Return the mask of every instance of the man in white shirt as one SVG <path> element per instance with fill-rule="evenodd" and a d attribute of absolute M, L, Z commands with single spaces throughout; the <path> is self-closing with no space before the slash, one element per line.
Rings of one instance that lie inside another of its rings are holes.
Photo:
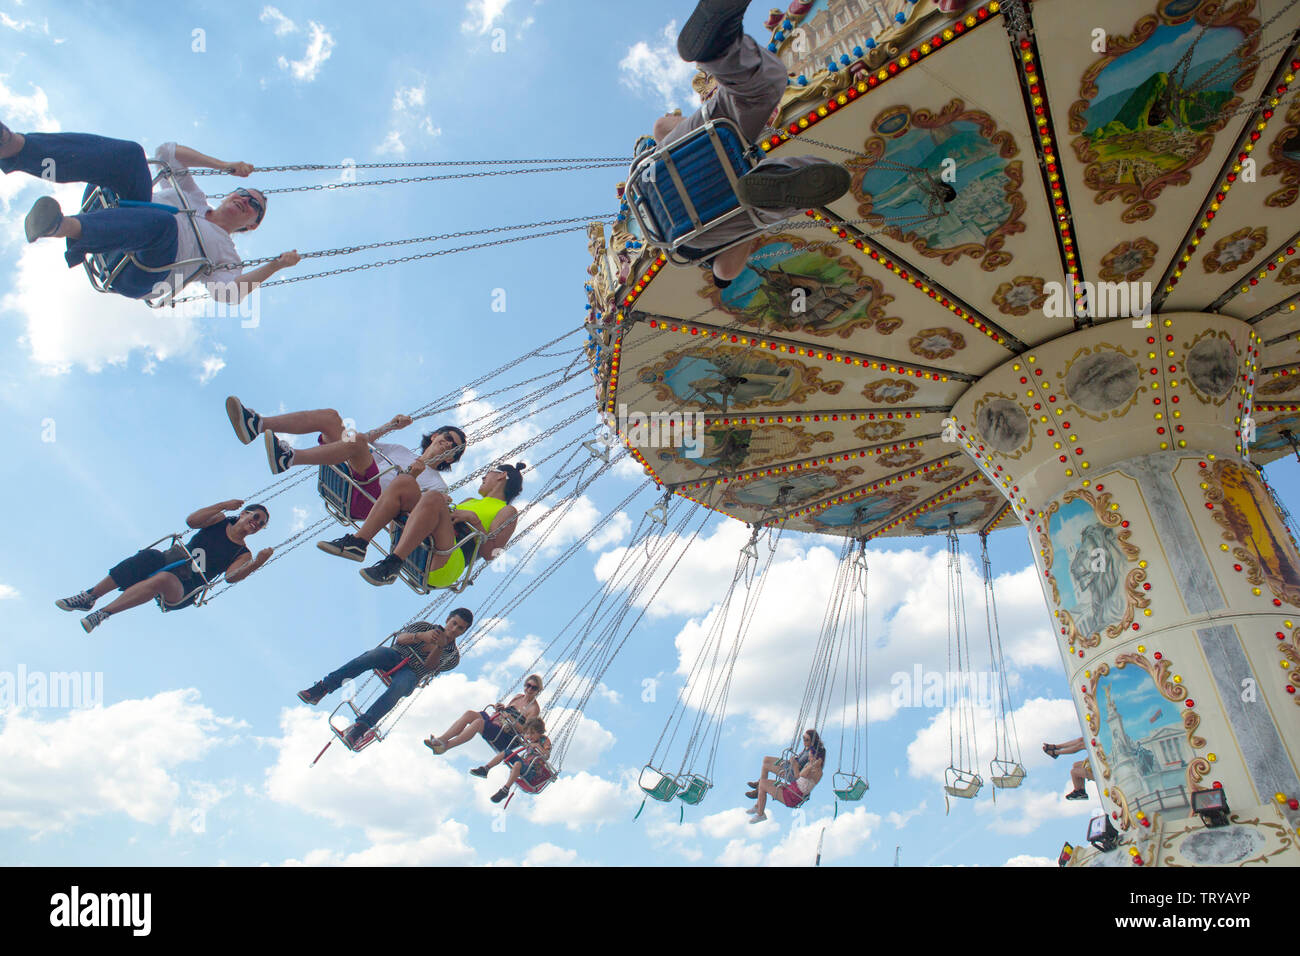
<path fill-rule="evenodd" d="M 466 443 L 465 433 L 457 426 L 445 425 L 424 436 L 418 450 L 378 440 L 413 423 L 409 416 L 398 414 L 384 425 L 363 434 L 347 428 L 338 411 L 329 408 L 262 417 L 234 396 L 226 399 L 227 414 L 238 439 L 247 445 L 262 433 L 272 473 L 280 474 L 295 466 L 335 465 L 346 471 L 352 483 L 350 514 L 364 523 L 359 535 L 349 534 L 337 540 L 317 543 L 321 551 L 362 562 L 372 538 L 399 514 L 410 514 L 425 491 L 449 492 L 441 474 L 462 458 Z M 297 450 L 277 438 L 277 434 L 318 434 L 318 447 Z"/>
<path fill-rule="evenodd" d="M 213 294 L 228 302 L 237 302 L 275 273 L 298 263 L 297 251 L 283 253 L 272 262 L 242 274 L 231 233 L 255 230 L 266 213 L 267 199 L 260 191 L 240 188 L 228 194 L 214 210 L 189 173 L 190 165 L 224 170 L 245 178 L 255 170 L 246 162 L 228 163 L 171 142 L 161 145 L 154 156 L 171 167 L 178 189 L 161 186 L 154 194 L 151 170 L 139 143 L 80 133 L 14 133 L 0 123 L 0 169 L 7 174 L 18 171 L 55 182 L 88 182 L 87 197 L 96 186 L 115 192 L 124 206 L 65 217 L 53 196 L 39 198 L 25 220 L 26 239 L 61 238 L 67 241 L 66 261 L 74 268 L 90 254 L 130 254 L 142 265 L 157 269 L 178 264 L 176 271 L 149 272 L 129 263 L 114 281 L 112 290 L 129 298 L 143 298 L 164 285 L 177 289 L 198 276 L 207 263 L 210 272 L 201 279 Z M 186 203 L 196 213 L 193 217 L 181 211 Z"/>

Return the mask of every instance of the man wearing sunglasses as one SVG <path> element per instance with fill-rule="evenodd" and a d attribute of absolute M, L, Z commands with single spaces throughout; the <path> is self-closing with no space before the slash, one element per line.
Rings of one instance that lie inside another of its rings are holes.
<path fill-rule="evenodd" d="M 279 270 L 298 264 L 297 251 L 285 252 L 269 263 L 243 274 L 239 270 L 240 257 L 230 235 L 258 228 L 267 210 L 267 196 L 258 190 L 239 188 L 225 196 L 215 209 L 189 173 L 190 166 L 224 170 L 243 178 L 255 171 L 249 162 L 224 162 L 177 143 L 164 143 L 154 154 L 171 169 L 177 190 L 161 181 L 156 192 L 152 186 L 153 174 L 140 144 L 90 134 L 68 133 L 14 133 L 0 122 L 0 169 L 7 174 L 20 171 L 52 182 L 87 182 L 87 197 L 96 185 L 114 192 L 125 205 L 65 217 L 55 198 L 46 195 L 36 201 L 24 222 L 28 243 L 47 238 L 66 239 L 65 258 L 70 268 L 80 265 L 89 254 L 129 253 L 144 266 L 160 268 L 206 257 L 212 269 L 201 280 L 226 302 L 237 302 Z M 174 272 L 150 272 L 128 264 L 113 282 L 113 291 L 130 298 L 143 298 L 156 290 L 160 283 L 178 288 L 194 277 L 200 265 L 179 266 Z M 196 212 L 190 229 L 188 214 L 178 211 L 186 204 Z"/>
<path fill-rule="evenodd" d="M 173 547 L 166 552 L 154 548 L 144 549 L 114 566 L 98 584 L 73 596 L 56 601 L 56 607 L 66 611 L 91 611 L 80 623 L 88 634 L 111 616 L 161 597 L 169 611 L 192 605 L 199 589 L 224 573 L 228 583 L 236 583 L 262 567 L 274 553 L 272 548 L 262 549 L 254 559 L 245 544 L 247 537 L 261 530 L 269 522 L 269 510 L 262 504 L 245 505 L 242 500 L 229 500 L 196 511 L 187 518 L 187 525 L 196 531 L 182 549 Z M 97 600 L 115 589 L 121 590 L 123 594 L 102 610 L 92 610 Z M 237 517 L 227 516 L 226 511 L 242 509 Z"/>

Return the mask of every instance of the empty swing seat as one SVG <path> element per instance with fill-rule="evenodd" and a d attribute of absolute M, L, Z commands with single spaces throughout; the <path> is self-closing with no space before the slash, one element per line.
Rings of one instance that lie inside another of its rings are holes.
<path fill-rule="evenodd" d="M 713 785 L 707 778 L 696 774 L 689 774 L 685 785 L 677 795 L 678 799 L 689 805 L 698 805 Z"/>
<path fill-rule="evenodd" d="M 88 254 L 83 262 L 92 287 L 97 291 L 105 293 L 119 292 L 115 282 L 128 266 L 160 276 L 158 290 L 140 299 L 151 308 L 160 308 L 170 305 L 177 289 L 167 278 L 178 271 L 183 277 L 181 287 L 212 271 L 213 265 L 206 252 L 201 235 L 193 220 L 195 212 L 186 205 L 179 208 L 164 204 L 120 199 L 116 192 L 104 187 L 92 187 L 88 191 L 80 209 L 80 213 L 90 213 L 115 208 L 154 208 L 174 213 L 186 213 L 192 233 L 200 251 L 200 257 L 174 262 L 167 266 L 153 267 L 142 264 L 130 253 Z M 149 165 L 161 167 L 153 180 L 154 186 L 165 178 L 184 205 L 184 194 L 177 186 L 169 167 L 157 160 L 149 160 Z"/>
<path fill-rule="evenodd" d="M 661 802 L 670 802 L 677 794 L 680 788 L 677 779 L 647 765 L 642 771 L 638 781 L 639 787 L 651 798 Z"/>
<path fill-rule="evenodd" d="M 944 790 L 948 795 L 958 798 L 967 799 L 974 798 L 982 788 L 983 780 L 978 774 L 949 767 L 945 774 L 945 783 Z"/>
<path fill-rule="evenodd" d="M 861 800 L 869 789 L 868 782 L 862 777 L 856 775 L 843 773 L 836 773 L 833 791 L 837 799 L 845 801 L 856 801 Z"/>
<path fill-rule="evenodd" d="M 990 781 L 995 788 L 1006 789 L 1014 789 L 1022 784 L 1027 775 L 1026 771 L 1020 763 L 1010 760 L 993 759 L 990 766 Z"/>
<path fill-rule="evenodd" d="M 757 165 L 754 153 L 735 124 L 725 118 L 711 120 L 675 142 L 648 150 L 633 163 L 626 189 L 627 204 L 648 243 L 661 248 L 671 261 L 682 265 L 708 257 L 746 240 L 767 227 L 752 209 L 742 203 L 737 193 L 737 181 Z M 752 226 L 752 231 L 734 241 L 709 247 L 706 237 L 703 249 L 694 242 L 710 229 L 739 218 Z"/>

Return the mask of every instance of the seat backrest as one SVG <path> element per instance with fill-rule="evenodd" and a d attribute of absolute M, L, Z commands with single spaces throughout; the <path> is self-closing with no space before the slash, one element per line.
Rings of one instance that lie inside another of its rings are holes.
<path fill-rule="evenodd" d="M 670 162 L 683 183 L 702 226 L 738 208 L 740 203 L 715 145 L 720 145 L 734 178 L 742 177 L 749 169 L 745 144 L 735 129 L 728 125 L 719 124 L 696 131 L 679 141 L 657 151 L 653 162 L 647 162 L 637 177 L 636 190 L 644 198 L 661 233 L 660 240 L 671 242 L 699 228 L 692 220 L 681 193 L 669 169 Z"/>

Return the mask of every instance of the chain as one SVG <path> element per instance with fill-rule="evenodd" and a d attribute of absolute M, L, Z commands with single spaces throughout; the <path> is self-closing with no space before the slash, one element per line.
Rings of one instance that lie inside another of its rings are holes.
<path fill-rule="evenodd" d="M 260 190 L 265 195 L 358 188 L 372 186 L 434 182 L 566 171 L 620 168 L 625 166 L 625 162 L 601 162 L 584 164 L 516 169 L 403 178 L 341 182 Z M 227 194 L 219 194 L 210 198 L 221 199 Z"/>
<path fill-rule="evenodd" d="M 564 234 L 584 230 L 586 226 L 571 226 L 566 228 L 523 236 L 519 236 L 447 249 L 437 250 L 424 253 L 334 269 L 318 273 L 268 281 L 259 284 L 258 288 L 262 289 L 319 278 L 380 268 L 388 266 L 449 255 Z M 192 295 L 175 300 L 173 304 L 179 304 L 204 298 L 204 295 Z"/>
<path fill-rule="evenodd" d="M 424 161 L 379 163 L 306 164 L 254 167 L 253 172 L 258 173 L 277 172 L 412 168 L 435 168 L 465 166 L 533 165 L 563 163 L 605 163 L 631 164 L 632 158 L 610 157 L 587 157 L 583 158 L 516 159 L 456 161 Z M 233 172 L 230 167 L 219 169 L 191 169 L 191 175 L 224 175 Z"/>
<path fill-rule="evenodd" d="M 600 215 L 542 221 L 533 223 L 462 231 L 443 234 L 393 240 L 300 253 L 300 259 L 319 258 L 350 254 L 371 249 L 395 247 L 498 233 L 550 227 L 577 223 L 610 222 L 615 218 L 610 215 Z M 227 269 L 244 269 L 276 261 L 276 257 L 265 257 L 228 264 L 223 263 L 221 267 Z"/>

